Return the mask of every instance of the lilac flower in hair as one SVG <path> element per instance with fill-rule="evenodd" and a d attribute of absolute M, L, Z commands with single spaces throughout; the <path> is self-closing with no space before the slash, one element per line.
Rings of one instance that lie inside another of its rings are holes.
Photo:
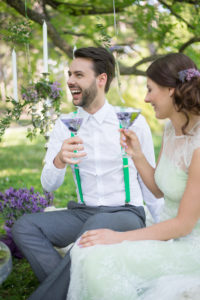
<path fill-rule="evenodd" d="M 179 72 L 178 71 L 179 79 L 182 83 L 183 83 L 187 81 L 189 81 L 194 77 L 200 77 L 200 71 L 198 71 L 198 70 L 194 68 L 189 68 L 191 69 L 186 69 Z"/>

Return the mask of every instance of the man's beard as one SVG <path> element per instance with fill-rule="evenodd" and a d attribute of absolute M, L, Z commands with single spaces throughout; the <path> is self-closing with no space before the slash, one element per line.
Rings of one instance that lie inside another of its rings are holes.
<path fill-rule="evenodd" d="M 82 98 L 77 106 L 81 106 L 81 107 L 85 108 L 89 107 L 91 103 L 95 100 L 97 93 L 96 81 L 94 78 L 94 80 L 91 84 L 89 88 L 83 90 L 82 88 Z"/>

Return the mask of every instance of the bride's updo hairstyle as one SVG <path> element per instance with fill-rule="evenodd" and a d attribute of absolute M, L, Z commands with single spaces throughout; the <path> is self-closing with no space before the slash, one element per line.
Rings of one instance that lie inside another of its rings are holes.
<path fill-rule="evenodd" d="M 172 53 L 161 57 L 154 61 L 149 67 L 146 72 L 147 77 L 159 85 L 165 87 L 170 87 L 175 88 L 173 98 L 174 104 L 178 112 L 182 112 L 186 117 L 186 122 L 182 128 L 183 135 L 188 133 L 185 130 L 189 122 L 189 113 L 200 115 L 200 73 L 197 68 L 194 62 L 187 56 L 181 53 Z"/>

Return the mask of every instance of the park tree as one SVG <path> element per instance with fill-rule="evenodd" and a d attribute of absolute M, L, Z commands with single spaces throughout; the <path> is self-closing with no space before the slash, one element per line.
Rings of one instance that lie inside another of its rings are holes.
<path fill-rule="evenodd" d="M 127 52 L 127 56 L 134 58 L 128 65 L 120 63 L 120 71 L 121 75 L 145 75 L 142 67 L 146 63 L 153 60 L 159 55 L 172 51 L 184 52 L 188 54 L 193 58 L 198 59 L 200 36 L 200 0 L 163 0 L 159 1 L 153 0 L 146 1 L 130 0 L 93 0 L 84 1 L 80 0 L 42 0 L 38 1 L 32 0 L 2 0 L 1 7 L 1 35 L 10 34 L 6 31 L 8 24 L 27 17 L 34 23 L 34 31 L 41 30 L 44 19 L 48 26 L 48 33 L 52 48 L 59 53 L 64 54 L 71 60 L 74 44 L 78 46 L 93 45 L 101 45 L 107 42 L 109 37 L 112 45 L 118 45 L 118 51 L 123 51 Z M 115 6 L 117 28 L 114 27 L 113 12 L 113 2 Z M 34 46 L 34 40 L 29 42 Z"/>
<path fill-rule="evenodd" d="M 171 52 L 182 52 L 188 55 L 200 66 L 200 58 L 199 54 L 200 44 L 200 0 L 150 0 L 146 1 L 132 0 L 40 0 L 1 0 L 0 5 L 0 39 L 1 48 L 0 53 L 1 63 L 0 81 L 6 86 L 11 78 L 3 73 L 8 64 L 8 48 L 16 48 L 20 57 L 19 62 L 20 66 L 19 75 L 19 80 L 23 81 L 33 79 L 36 69 L 36 63 L 42 56 L 42 25 L 45 20 L 48 30 L 48 36 L 49 56 L 56 61 L 64 60 L 71 61 L 74 47 L 95 46 L 104 46 L 109 48 L 116 56 L 121 77 L 131 78 L 135 76 L 144 77 L 146 68 L 149 63 L 161 55 Z M 125 90 L 128 106 L 132 100 L 125 84 Z M 120 87 L 120 81 L 118 75 L 118 87 Z"/>

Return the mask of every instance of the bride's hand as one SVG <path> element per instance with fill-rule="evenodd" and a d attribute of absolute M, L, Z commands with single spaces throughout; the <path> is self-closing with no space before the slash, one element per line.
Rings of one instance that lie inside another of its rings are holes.
<path fill-rule="evenodd" d="M 92 246 L 98 244 L 112 244 L 119 243 L 123 241 L 122 234 L 123 234 L 122 232 L 118 232 L 108 229 L 98 229 L 94 230 L 91 230 L 84 233 L 81 237 L 78 244 L 79 244 L 80 247 L 85 247 Z"/>
<path fill-rule="evenodd" d="M 128 130 L 120 129 L 121 134 L 120 139 L 120 143 L 122 147 L 124 147 L 127 154 L 134 159 L 134 158 L 138 158 L 142 156 L 143 155 L 138 137 L 137 137 L 136 133 L 131 130 Z"/>

